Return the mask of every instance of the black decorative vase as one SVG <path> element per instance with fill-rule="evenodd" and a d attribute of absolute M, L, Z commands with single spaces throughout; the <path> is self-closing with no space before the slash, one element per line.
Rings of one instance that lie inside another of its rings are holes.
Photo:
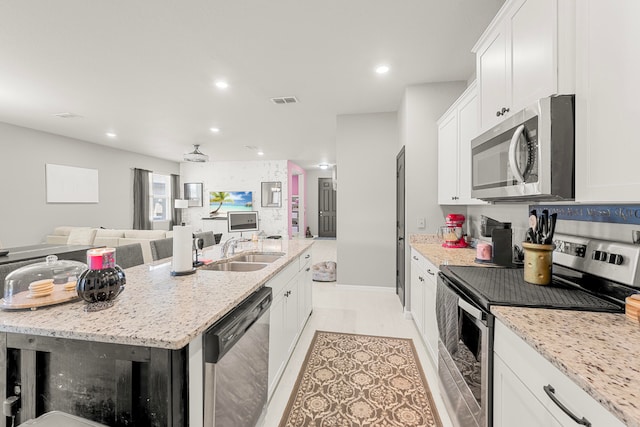
<path fill-rule="evenodd" d="M 87 262 L 89 269 L 84 271 L 79 277 L 77 282 L 76 289 L 79 296 L 86 301 L 90 303 L 97 303 L 110 301 L 114 299 L 123 291 L 126 280 L 124 271 L 119 266 L 115 264 L 115 248 L 101 248 L 87 251 Z"/>

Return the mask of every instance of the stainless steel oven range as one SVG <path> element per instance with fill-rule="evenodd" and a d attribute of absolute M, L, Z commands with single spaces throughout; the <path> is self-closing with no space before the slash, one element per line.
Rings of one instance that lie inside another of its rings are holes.
<path fill-rule="evenodd" d="M 513 306 L 607 312 L 624 312 L 624 301 L 626 297 L 640 290 L 640 247 L 635 245 L 564 235 L 556 235 L 553 271 L 553 283 L 547 287 L 525 283 L 522 268 L 501 268 L 443 265 L 439 274 L 436 295 L 436 308 L 439 334 L 438 357 L 439 386 L 454 426 L 492 427 L 493 355 L 493 330 L 494 318 L 490 311 L 492 305 Z"/>

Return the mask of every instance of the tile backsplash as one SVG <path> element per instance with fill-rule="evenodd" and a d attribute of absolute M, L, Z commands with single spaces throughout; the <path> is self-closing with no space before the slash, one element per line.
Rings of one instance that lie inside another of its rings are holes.
<path fill-rule="evenodd" d="M 480 237 L 481 216 L 485 215 L 501 222 L 511 222 L 513 231 L 513 244 L 520 245 L 525 238 L 528 227 L 529 204 L 503 204 L 468 206 L 467 211 L 467 233 L 472 237 L 489 241 L 492 239 Z M 640 231 L 640 225 L 634 224 L 622 224 L 598 222 L 563 220 L 558 220 L 555 233 L 562 234 L 567 234 L 632 243 L 634 231 Z M 640 205 L 630 205 L 637 206 L 640 211 Z M 581 207 L 580 203 L 574 206 Z"/>

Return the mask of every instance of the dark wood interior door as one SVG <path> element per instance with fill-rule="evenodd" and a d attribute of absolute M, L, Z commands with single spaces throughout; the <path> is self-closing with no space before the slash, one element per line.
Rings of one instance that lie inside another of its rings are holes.
<path fill-rule="evenodd" d="M 397 157 L 397 182 L 396 195 L 397 199 L 396 206 L 397 211 L 396 216 L 397 229 L 396 234 L 397 246 L 396 253 L 396 292 L 404 308 L 405 305 L 405 149 L 403 147 Z"/>
<path fill-rule="evenodd" d="M 318 195 L 319 193 L 318 214 L 318 232 L 320 237 L 336 237 L 336 191 L 333 189 L 332 178 L 318 178 Z"/>

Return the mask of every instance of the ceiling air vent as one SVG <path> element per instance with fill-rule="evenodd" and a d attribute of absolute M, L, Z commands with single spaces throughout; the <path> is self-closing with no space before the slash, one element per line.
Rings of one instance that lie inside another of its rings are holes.
<path fill-rule="evenodd" d="M 74 113 L 68 112 L 62 112 L 60 113 L 56 113 L 52 115 L 59 118 L 67 119 L 79 118 L 83 117 L 79 115 Z"/>
<path fill-rule="evenodd" d="M 279 97 L 271 98 L 271 101 L 275 104 L 290 104 L 297 103 L 299 102 L 295 96 L 287 96 L 285 97 Z"/>

